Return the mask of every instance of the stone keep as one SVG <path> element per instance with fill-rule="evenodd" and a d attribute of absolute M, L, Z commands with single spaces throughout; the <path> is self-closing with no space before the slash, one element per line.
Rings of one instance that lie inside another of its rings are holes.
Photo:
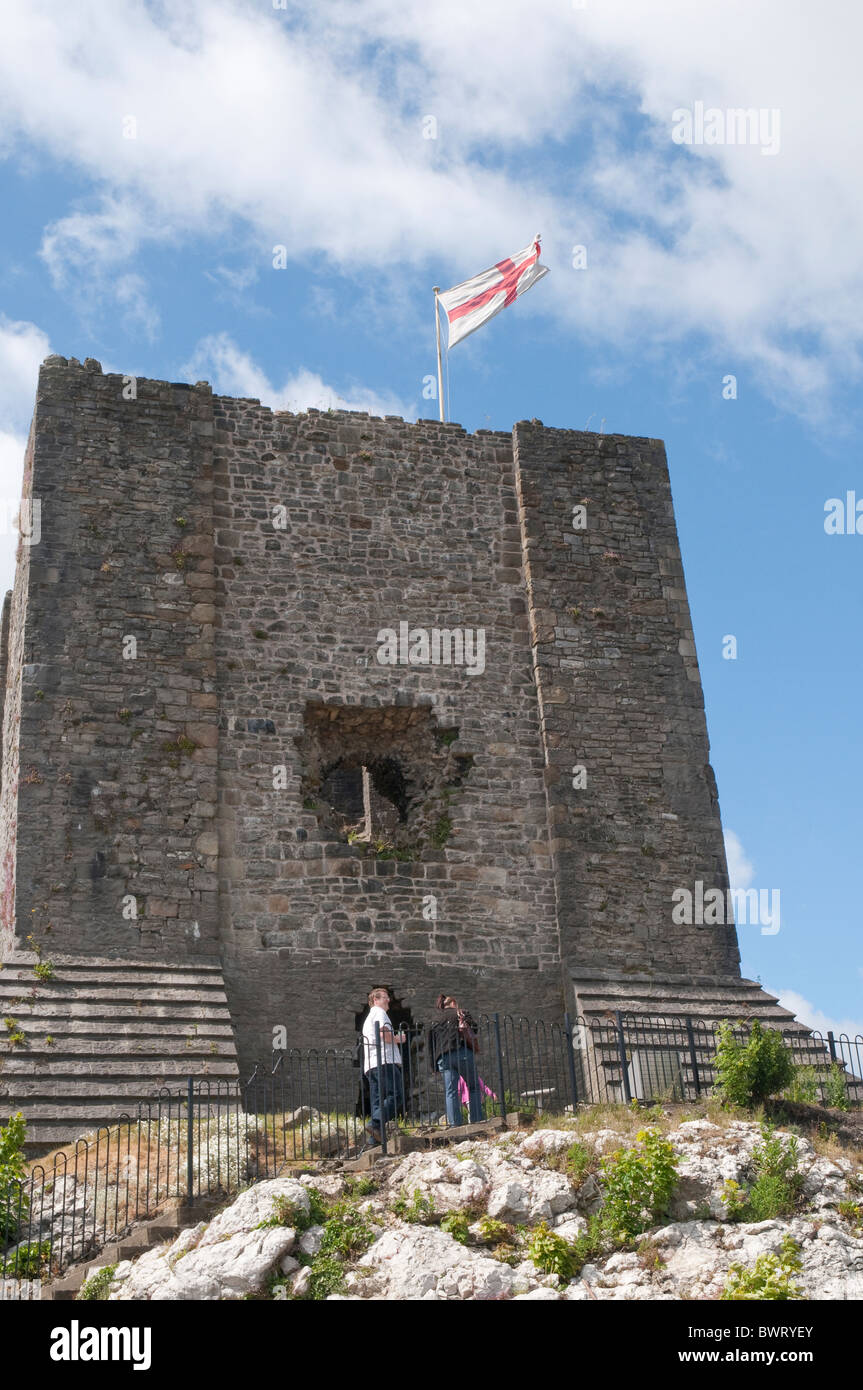
<path fill-rule="evenodd" d="M 418 1022 L 442 988 L 460 995 L 473 1011 L 497 1009 L 550 1018 L 617 1007 L 706 1014 L 771 1009 L 774 1002 L 740 977 L 735 928 L 673 925 L 672 890 L 696 882 L 727 888 L 724 846 L 664 449 L 660 441 L 517 424 L 511 434 L 346 412 L 276 413 L 254 401 L 214 396 L 206 382 L 192 386 L 102 374 L 98 362 L 50 357 L 41 369 L 23 495 L 34 502 L 32 543 L 20 545 L 15 585 L 3 618 L 4 701 L 2 771 L 3 953 L 13 967 L 38 944 L 67 983 L 72 1034 L 54 1017 L 54 1056 L 103 1058 L 124 1017 L 155 1020 L 139 1066 L 147 1081 L 190 1070 L 189 1050 L 173 1065 L 195 1017 L 214 1021 L 206 1072 L 249 1068 L 284 1026 L 290 1047 L 346 1043 L 371 985 L 384 982 Z M 102 1090 L 127 1096 L 128 1074 L 120 1068 Z M 454 662 L 432 662 L 436 632 Z M 384 664 L 383 629 L 401 636 Z"/>

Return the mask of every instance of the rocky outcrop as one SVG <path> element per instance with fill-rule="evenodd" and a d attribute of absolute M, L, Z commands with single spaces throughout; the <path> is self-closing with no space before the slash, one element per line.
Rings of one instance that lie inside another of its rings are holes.
<path fill-rule="evenodd" d="M 599 1156 L 634 1143 L 610 1127 L 580 1134 L 558 1128 L 461 1143 L 451 1150 L 415 1153 L 378 1165 L 372 1192 L 358 1194 L 342 1174 L 280 1178 L 260 1183 L 245 1192 L 209 1224 L 188 1230 L 172 1243 L 116 1270 L 109 1297 L 120 1299 L 235 1299 L 250 1295 L 300 1298 L 314 1294 L 314 1274 L 319 1258 L 329 1258 L 326 1231 L 347 1219 L 361 1222 L 366 1246 L 345 1257 L 342 1282 L 329 1298 L 429 1300 L 546 1300 L 717 1299 L 733 1265 L 751 1267 L 762 1254 L 778 1254 L 787 1235 L 799 1248 L 800 1269 L 794 1276 L 805 1298 L 863 1299 L 863 1237 L 860 1200 L 863 1178 L 855 1158 L 820 1156 L 806 1138 L 796 1138 L 799 1198 L 793 1214 L 770 1220 L 732 1221 L 722 1197 L 729 1180 L 744 1188 L 753 1181 L 753 1150 L 764 1140 L 758 1125 L 738 1120 L 721 1126 L 702 1119 L 685 1121 L 667 1136 L 675 1152 L 678 1180 L 665 1220 L 622 1248 L 606 1247 L 569 1278 L 543 1271 L 531 1257 L 531 1236 L 539 1228 L 572 1243 L 588 1229 L 588 1218 L 603 1209 L 603 1178 L 596 1170 Z M 566 1169 L 567 1152 L 577 1139 L 587 1157 L 572 1179 Z M 322 1204 L 343 1202 L 327 1226 L 320 1224 Z M 785 1145 L 792 1137 L 776 1131 Z"/>

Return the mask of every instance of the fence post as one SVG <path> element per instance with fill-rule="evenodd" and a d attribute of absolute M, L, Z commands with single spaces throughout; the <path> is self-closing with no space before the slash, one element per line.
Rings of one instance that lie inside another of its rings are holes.
<path fill-rule="evenodd" d="M 564 1016 L 564 1025 L 566 1033 L 566 1047 L 573 1112 L 575 1116 L 578 1102 L 578 1093 L 572 1033 L 572 1020 L 567 1010 Z"/>
<path fill-rule="evenodd" d="M 190 1075 L 187 1079 L 187 1203 L 192 1206 L 194 1198 L 194 1174 L 193 1151 L 194 1121 L 194 1079 Z"/>
<path fill-rule="evenodd" d="M 700 1096 L 701 1092 L 700 1076 L 699 1072 L 695 1042 L 694 1030 L 691 1017 L 687 1016 L 685 1020 L 689 1047 L 691 1067 L 693 1074 L 696 1096 Z"/>
<path fill-rule="evenodd" d="M 831 1062 L 835 1063 L 837 1060 L 835 1040 L 834 1034 L 832 1031 L 828 1031 L 827 1036 Z"/>
<path fill-rule="evenodd" d="M 493 1016 L 498 1076 L 498 1082 L 501 1112 L 501 1117 L 506 1119 L 506 1091 L 504 1077 L 503 1057 L 500 1026 L 500 1016 L 497 1011 Z"/>
<path fill-rule="evenodd" d="M 622 1013 L 619 1009 L 616 1013 L 616 1021 L 619 1057 L 622 1070 L 622 1078 L 625 1102 L 630 1105 L 632 1098 L 628 1072 L 628 1065 L 626 1055 L 625 1038 Z"/>
<path fill-rule="evenodd" d="M 385 1112 L 385 1082 L 384 1069 L 382 1063 L 381 1032 L 380 1022 L 375 1022 L 375 1037 L 377 1072 L 377 1081 L 379 1104 L 379 1126 L 381 1137 L 382 1155 L 387 1156 L 387 1134 Z M 374 1125 L 374 1118 L 372 1114 L 372 1125 Z"/>

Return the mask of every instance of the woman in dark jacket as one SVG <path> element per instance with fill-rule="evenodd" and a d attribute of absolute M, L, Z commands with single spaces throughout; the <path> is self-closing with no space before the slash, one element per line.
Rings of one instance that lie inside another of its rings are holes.
<path fill-rule="evenodd" d="M 476 1024 L 467 1012 L 460 1009 L 455 997 L 442 994 L 437 998 L 430 1036 L 432 1066 L 442 1074 L 445 1088 L 447 1125 L 456 1126 L 462 1124 L 462 1106 L 459 1094 L 459 1077 L 463 1078 L 468 1089 L 469 1117 L 471 1123 L 481 1122 L 484 1118 L 482 1097 L 476 1063 L 476 1053 L 478 1049 Z"/>

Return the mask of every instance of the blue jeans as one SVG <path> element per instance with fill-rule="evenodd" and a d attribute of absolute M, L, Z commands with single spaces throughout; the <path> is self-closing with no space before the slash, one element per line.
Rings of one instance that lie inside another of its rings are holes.
<path fill-rule="evenodd" d="M 399 1064 L 384 1064 L 381 1068 L 373 1067 L 367 1073 L 370 1096 L 370 1124 L 380 1132 L 382 1126 L 381 1098 L 383 1094 L 383 1124 L 394 1118 L 396 1114 L 404 1109 L 404 1099 L 402 1069 Z"/>
<path fill-rule="evenodd" d="M 470 1123 L 477 1123 L 484 1119 L 482 1095 L 480 1087 L 474 1053 L 465 1046 L 459 1046 L 456 1050 L 442 1055 L 436 1065 L 443 1076 L 445 1089 L 447 1123 L 452 1127 L 462 1124 L 462 1103 L 459 1096 L 459 1077 L 463 1077 L 468 1089 Z"/>

